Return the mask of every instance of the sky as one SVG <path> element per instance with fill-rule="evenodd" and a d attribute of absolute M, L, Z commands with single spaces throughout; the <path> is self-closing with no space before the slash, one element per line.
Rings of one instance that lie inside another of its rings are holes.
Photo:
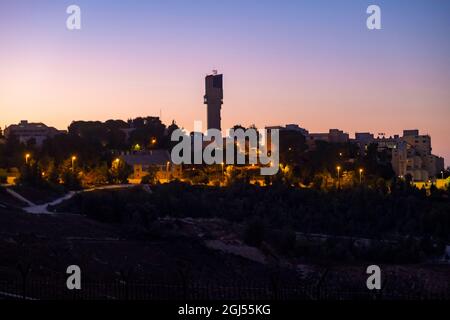
<path fill-rule="evenodd" d="M 389 135 L 401 133 L 403 129 L 417 129 L 432 136 L 433 153 L 445 157 L 448 166 L 450 157 L 450 0 L 294 0 L 230 0 L 222 1 L 200 0 L 123 0 L 0 0 L 0 123 L 2 127 L 22 120 L 37 121 L 65 130 L 72 120 L 126 119 L 139 116 L 160 116 L 167 125 L 173 120 L 190 131 L 196 119 L 206 122 L 206 107 L 203 103 L 204 77 L 214 69 L 224 74 L 224 104 L 222 110 L 222 126 L 225 130 L 236 124 L 264 126 L 296 123 L 312 132 L 326 132 L 330 128 L 338 128 L 350 133 L 367 131 Z M 82 30 L 69 32 L 66 27 L 66 7 L 76 3 L 81 9 Z M 367 30 L 367 6 L 375 4 L 381 8 L 382 30 Z"/>

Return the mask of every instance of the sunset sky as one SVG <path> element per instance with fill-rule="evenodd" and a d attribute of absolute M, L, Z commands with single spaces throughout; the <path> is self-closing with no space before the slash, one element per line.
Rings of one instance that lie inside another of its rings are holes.
<path fill-rule="evenodd" d="M 418 129 L 431 135 L 434 153 L 445 157 L 448 166 L 450 157 L 450 0 L 401 1 L 325 0 L 292 1 L 282 0 L 197 0 L 193 1 L 149 0 L 114 1 L 98 0 L 45 1 L 41 0 L 0 0 L 0 123 L 2 127 L 23 120 L 38 121 L 64 129 L 74 120 L 128 119 L 132 117 L 162 114 L 163 121 L 168 123 L 174 119 L 181 126 L 192 130 L 194 120 L 206 120 L 206 108 L 203 104 L 204 76 L 215 69 L 224 74 L 223 129 L 237 124 L 262 126 L 296 123 L 312 132 L 324 132 L 331 128 L 338 128 L 350 133 L 365 131 L 390 134 L 401 133 L 403 129 Z M 71 4 L 80 5 L 82 12 L 82 31 L 66 30 L 66 7 Z M 382 12 L 382 30 L 371 31 L 366 28 L 366 7 L 371 4 L 380 5 Z"/>

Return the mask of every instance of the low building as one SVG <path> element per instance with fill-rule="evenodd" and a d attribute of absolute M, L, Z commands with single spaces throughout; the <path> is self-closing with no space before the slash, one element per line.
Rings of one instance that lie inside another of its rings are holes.
<path fill-rule="evenodd" d="M 337 129 L 330 129 L 328 133 L 309 133 L 307 137 L 306 141 L 309 147 L 309 148 L 313 149 L 315 147 L 315 143 L 318 141 L 322 141 L 332 143 L 345 143 L 349 142 L 349 134 L 344 132 L 344 131 Z"/>
<path fill-rule="evenodd" d="M 169 152 L 166 150 L 151 150 L 147 151 L 122 155 L 120 158 L 126 163 L 133 168 L 133 173 L 130 179 L 131 182 L 136 183 L 140 183 L 143 177 L 147 176 L 152 168 L 156 171 L 156 180 L 163 182 L 168 181 L 173 178 L 181 178 L 181 165 L 173 165 Z"/>
<path fill-rule="evenodd" d="M 37 147 L 42 146 L 43 142 L 48 138 L 51 138 L 59 134 L 66 133 L 53 127 L 50 127 L 42 123 L 30 123 L 26 120 L 22 120 L 19 124 L 15 125 L 11 125 L 6 128 L 4 134 L 6 139 L 8 139 L 12 136 L 16 137 L 21 143 L 34 142 Z"/>
<path fill-rule="evenodd" d="M 414 148 L 417 154 L 421 154 L 419 155 L 424 156 L 430 155 L 432 151 L 431 144 L 431 137 L 428 135 L 421 135 L 419 134 L 419 130 L 404 130 L 402 140 L 406 142 L 406 143 Z"/>
<path fill-rule="evenodd" d="M 271 130 L 279 130 L 279 148 L 278 152 L 282 153 L 287 151 L 285 149 L 295 149 L 295 146 L 304 141 L 306 142 L 307 138 L 309 134 L 308 130 L 305 129 L 296 124 L 287 124 L 285 127 L 281 126 L 266 126 L 265 128 L 267 131 L 266 141 L 268 154 L 273 152 L 277 150 L 272 150 L 272 147 L 278 148 L 276 146 L 272 146 L 271 142 Z"/>
<path fill-rule="evenodd" d="M 299 132 L 306 137 L 309 133 L 308 130 L 305 129 L 301 127 L 297 124 L 287 124 L 283 127 L 284 126 L 266 126 L 265 128 L 269 134 L 271 130 L 279 130 L 280 132 L 283 131 L 292 131 Z"/>
<path fill-rule="evenodd" d="M 449 188 L 450 184 L 450 177 L 449 177 L 445 179 L 436 179 L 435 184 L 438 189 L 445 189 Z"/>
<path fill-rule="evenodd" d="M 4 136 L 3 137 L 3 132 L 0 126 L 0 144 L 5 144 L 6 142 L 6 140 Z"/>
<path fill-rule="evenodd" d="M 370 145 L 374 140 L 374 134 L 373 134 L 369 132 L 356 132 L 355 135 L 355 141 L 361 150 L 367 150 L 368 145 Z"/>
<path fill-rule="evenodd" d="M 450 177 L 449 177 L 445 179 L 428 180 L 424 181 L 419 181 L 413 182 L 413 184 L 416 188 L 420 189 L 424 189 L 428 191 L 430 190 L 432 186 L 436 187 L 438 189 L 442 189 L 444 190 L 450 187 Z"/>
<path fill-rule="evenodd" d="M 386 136 L 378 137 L 372 142 L 377 144 L 377 148 L 378 152 L 386 151 L 390 152 L 398 147 L 398 144 L 402 142 L 398 134 L 393 136 L 385 137 Z"/>
<path fill-rule="evenodd" d="M 309 131 L 303 128 L 296 124 L 287 124 L 284 129 L 284 130 L 293 131 L 299 132 L 305 136 L 305 137 L 309 135 Z"/>
<path fill-rule="evenodd" d="M 403 136 L 397 139 L 392 151 L 392 166 L 397 176 L 404 177 L 409 174 L 414 181 L 427 181 L 436 177 L 444 168 L 444 158 L 432 154 L 431 141 L 431 137 L 428 135 L 420 135 L 418 130 L 404 130 Z"/>

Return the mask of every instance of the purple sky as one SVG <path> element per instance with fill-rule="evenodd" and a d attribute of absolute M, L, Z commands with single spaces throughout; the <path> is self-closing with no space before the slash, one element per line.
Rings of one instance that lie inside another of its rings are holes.
<path fill-rule="evenodd" d="M 98 0 L 46 1 L 2 0 L 0 6 L 0 121 L 1 127 L 22 120 L 39 121 L 65 129 L 72 120 L 100 120 L 162 114 L 163 121 L 168 123 L 174 118 L 183 128 L 192 129 L 194 120 L 205 120 L 206 110 L 203 104 L 204 76 L 217 68 L 224 76 L 223 129 L 238 123 L 245 125 L 254 123 L 258 126 L 297 123 L 313 132 L 326 131 L 330 128 L 339 128 L 352 134 L 356 131 L 382 132 L 389 135 L 416 128 L 432 136 L 433 152 L 450 160 L 450 37 L 450 1 L 443 0 L 403 1 L 324 0 L 294 1 L 258 1 L 254 0 L 198 1 L 102 1 Z M 69 32 L 65 27 L 66 6 L 76 4 L 82 8 L 82 31 Z M 382 11 L 382 31 L 369 31 L 366 27 L 366 9 L 369 4 L 378 4 Z"/>

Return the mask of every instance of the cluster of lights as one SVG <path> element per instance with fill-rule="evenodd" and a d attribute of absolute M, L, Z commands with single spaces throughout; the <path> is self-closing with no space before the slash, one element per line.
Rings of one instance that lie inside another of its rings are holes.
<path fill-rule="evenodd" d="M 74 171 L 75 163 L 77 160 L 77 156 L 73 155 L 70 159 L 71 159 L 71 167 L 72 171 Z M 26 153 L 25 156 L 25 163 L 28 165 L 30 161 L 31 157 L 31 155 L 30 153 Z M 41 174 L 42 177 L 45 177 L 46 173 L 46 172 L 43 171 Z"/>
<path fill-rule="evenodd" d="M 359 170 L 359 178 L 361 184 L 362 182 L 362 178 L 364 171 L 364 170 L 365 169 L 361 168 Z M 340 186 L 340 176 L 341 166 L 338 165 L 336 168 L 338 176 L 339 184 Z"/>

